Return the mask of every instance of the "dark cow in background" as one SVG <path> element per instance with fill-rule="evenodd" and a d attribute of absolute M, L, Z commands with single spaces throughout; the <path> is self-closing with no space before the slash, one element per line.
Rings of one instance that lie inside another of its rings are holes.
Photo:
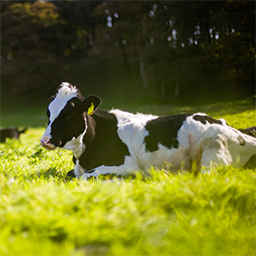
<path fill-rule="evenodd" d="M 256 139 L 237 130 L 227 125 L 223 119 L 217 120 L 203 113 L 187 114 L 181 114 L 164 117 L 154 115 L 134 114 L 118 110 L 105 111 L 97 109 L 101 101 L 97 96 L 91 95 L 84 99 L 78 89 L 67 82 L 63 82 L 60 86 L 57 93 L 48 107 L 47 112 L 49 119 L 47 128 L 41 139 L 42 146 L 51 151 L 57 147 L 72 150 L 74 156 L 73 160 L 75 164 L 74 175 L 86 179 L 92 176 L 96 177 L 102 174 L 115 174 L 119 176 L 129 175 L 139 170 L 146 172 L 153 166 L 160 169 L 166 161 L 172 166 L 172 170 L 178 170 L 182 167 L 189 170 L 195 161 L 200 167 L 209 168 L 213 164 L 244 166 L 255 153 L 256 145 Z"/>
<path fill-rule="evenodd" d="M 20 130 L 16 127 L 10 127 L 8 128 L 4 128 L 0 129 L 0 141 L 1 143 L 5 142 L 7 138 L 19 139 L 20 135 L 21 134 L 26 132 L 27 130 L 27 128 L 25 128 L 21 130 Z"/>

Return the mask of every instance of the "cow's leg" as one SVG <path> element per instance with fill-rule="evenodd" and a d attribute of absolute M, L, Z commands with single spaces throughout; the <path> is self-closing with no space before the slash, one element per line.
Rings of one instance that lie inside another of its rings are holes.
<path fill-rule="evenodd" d="M 124 164 L 123 164 L 119 166 L 105 166 L 103 165 L 96 168 L 95 169 L 88 172 L 85 172 L 82 176 L 83 179 L 87 179 L 91 177 L 97 177 L 101 175 L 112 174 L 114 174 L 118 176 L 127 176 L 135 173 L 140 170 L 139 169 L 138 165 L 135 163 L 131 157 L 125 157 L 125 159 Z"/>
<path fill-rule="evenodd" d="M 233 160 L 231 154 L 228 147 L 228 139 L 220 128 L 216 127 L 210 127 L 202 139 L 201 144 L 202 152 L 201 165 L 204 167 L 208 168 L 212 166 L 223 165 L 231 165 Z"/>
<path fill-rule="evenodd" d="M 77 158 L 74 171 L 75 177 L 79 178 L 80 177 L 82 176 L 85 171 L 82 167 L 79 162 L 79 158 L 78 160 Z"/>
<path fill-rule="evenodd" d="M 209 128 L 203 137 L 201 141 L 202 155 L 201 164 L 206 167 L 211 167 L 211 162 L 217 165 L 231 165 L 236 164 L 237 167 L 241 167 L 245 165 L 249 161 L 252 156 L 256 154 L 256 139 L 253 137 L 242 133 L 232 128 L 216 125 Z"/>

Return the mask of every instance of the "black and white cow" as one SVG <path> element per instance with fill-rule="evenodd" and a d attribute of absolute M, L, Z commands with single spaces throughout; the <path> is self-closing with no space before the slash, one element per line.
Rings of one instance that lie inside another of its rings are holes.
<path fill-rule="evenodd" d="M 164 117 L 154 115 L 134 114 L 115 109 L 110 111 L 105 111 L 97 109 L 101 101 L 97 96 L 92 95 L 84 98 L 77 88 L 64 81 L 60 86 L 57 93 L 48 107 L 47 112 L 49 122 L 46 130 L 41 139 L 41 145 L 47 149 L 52 150 L 57 147 L 72 150 L 74 156 L 73 160 L 75 165 L 74 172 L 75 176 L 86 179 L 92 176 L 96 177 L 102 174 L 115 174 L 119 176 L 129 175 L 139 170 L 146 171 L 152 166 L 160 169 L 165 161 L 169 163 L 174 171 L 182 167 L 190 170 L 193 160 L 201 166 L 208 168 L 213 164 L 244 166 L 251 157 L 256 154 L 256 139 L 228 126 L 224 120 L 217 120 L 203 113 L 189 114 L 181 114 Z"/>

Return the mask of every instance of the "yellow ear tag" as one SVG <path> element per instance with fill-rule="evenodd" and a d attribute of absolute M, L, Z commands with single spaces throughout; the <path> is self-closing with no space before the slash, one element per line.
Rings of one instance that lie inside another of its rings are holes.
<path fill-rule="evenodd" d="M 94 111 L 94 103 L 91 103 L 91 106 L 89 108 L 87 113 L 90 115 L 92 115 Z"/>

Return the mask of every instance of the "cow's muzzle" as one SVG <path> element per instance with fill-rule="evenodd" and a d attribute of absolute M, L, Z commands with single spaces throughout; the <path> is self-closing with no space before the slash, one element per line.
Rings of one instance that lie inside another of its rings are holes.
<path fill-rule="evenodd" d="M 41 140 L 41 144 L 44 148 L 48 150 L 52 150 L 56 149 L 56 146 L 52 144 L 51 145 L 50 138 L 48 137 L 42 137 Z"/>

